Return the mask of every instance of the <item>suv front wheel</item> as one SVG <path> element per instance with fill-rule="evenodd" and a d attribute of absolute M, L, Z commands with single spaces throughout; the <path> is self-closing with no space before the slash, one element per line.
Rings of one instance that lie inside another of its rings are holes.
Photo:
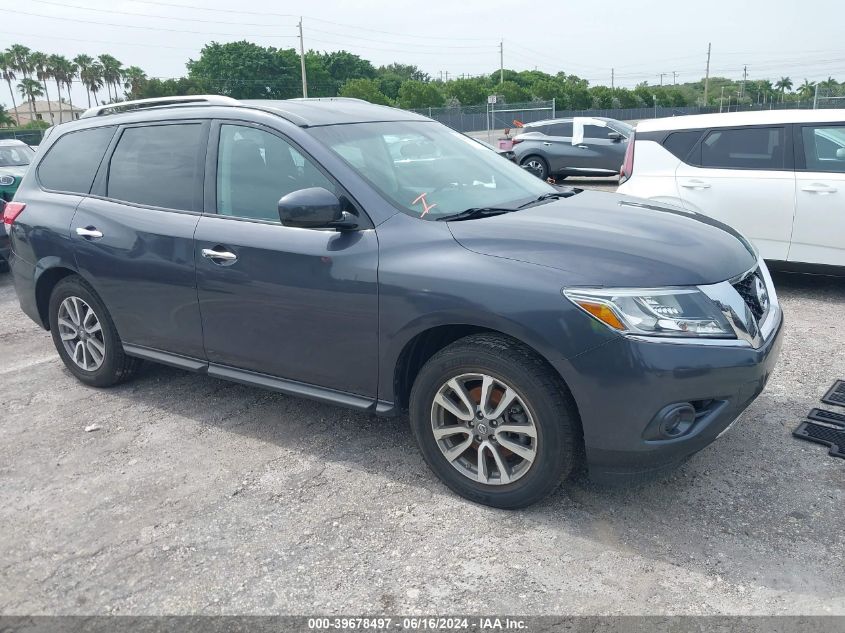
<path fill-rule="evenodd" d="M 542 359 L 518 342 L 503 336 L 484 334 L 461 339 L 434 355 L 419 372 L 411 393 L 410 414 L 412 428 L 424 457 L 431 468 L 452 490 L 473 501 L 500 508 L 513 509 L 528 506 L 550 494 L 569 473 L 575 461 L 578 423 L 574 405 L 562 380 Z"/>
<path fill-rule="evenodd" d="M 105 306 L 90 286 L 80 276 L 72 275 L 61 280 L 52 291 L 49 304 L 49 317 L 51 334 L 55 346 L 66 367 L 82 382 L 90 386 L 103 387 L 111 386 L 127 380 L 136 373 L 141 361 L 125 354 L 114 324 Z"/>

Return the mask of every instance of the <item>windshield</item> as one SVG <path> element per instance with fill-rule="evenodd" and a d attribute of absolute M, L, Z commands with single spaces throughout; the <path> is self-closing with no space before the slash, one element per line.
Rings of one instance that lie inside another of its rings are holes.
<path fill-rule="evenodd" d="M 0 167 L 23 166 L 29 165 L 35 153 L 27 145 L 11 145 L 9 146 L 0 146 Z"/>
<path fill-rule="evenodd" d="M 310 128 L 310 133 L 336 153 L 397 207 L 407 214 L 429 220 L 461 212 L 469 208 L 490 207 L 513 209 L 544 194 L 557 192 L 554 188 L 478 142 L 437 123 L 404 121 L 350 124 Z"/>

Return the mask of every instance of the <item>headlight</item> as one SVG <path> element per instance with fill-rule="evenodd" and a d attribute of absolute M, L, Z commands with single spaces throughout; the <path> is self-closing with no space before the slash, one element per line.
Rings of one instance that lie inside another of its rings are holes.
<path fill-rule="evenodd" d="M 9 186 L 14 185 L 16 179 L 12 176 L 4 175 L 0 175 L 0 186 Z"/>
<path fill-rule="evenodd" d="M 735 338 L 735 332 L 717 305 L 697 288 L 653 289 L 590 289 L 576 288 L 564 290 L 565 296 L 583 310 L 612 329 L 623 333 L 667 337 L 690 337 Z"/>

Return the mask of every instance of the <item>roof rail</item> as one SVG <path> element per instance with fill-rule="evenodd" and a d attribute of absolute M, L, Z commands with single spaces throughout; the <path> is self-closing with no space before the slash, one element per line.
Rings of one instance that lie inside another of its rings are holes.
<path fill-rule="evenodd" d="M 239 101 L 230 97 L 217 95 L 197 95 L 193 96 L 177 96 L 143 99 L 119 102 L 97 106 L 88 109 L 81 115 L 80 119 L 119 113 L 119 112 L 166 106 L 181 105 L 240 105 Z"/>

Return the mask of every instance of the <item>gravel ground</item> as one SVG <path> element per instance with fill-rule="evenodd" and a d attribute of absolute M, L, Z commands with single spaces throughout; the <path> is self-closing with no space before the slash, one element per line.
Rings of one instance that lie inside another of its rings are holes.
<path fill-rule="evenodd" d="M 152 365 L 133 383 L 105 391 L 83 387 L 62 367 L 48 336 L 19 312 L 9 274 L 0 275 L 0 321 L 3 441 L 0 445 L 0 614 L 274 614 L 357 613 L 680 614 L 845 614 L 845 534 L 842 510 L 845 500 L 845 461 L 829 457 L 825 448 L 793 439 L 789 433 L 836 378 L 845 378 L 845 281 L 777 274 L 788 330 L 780 363 L 768 387 L 733 430 L 665 480 L 634 489 L 602 489 L 577 476 L 540 505 L 516 513 L 472 505 L 450 493 L 427 469 L 416 449 L 406 419 L 387 420 Z"/>

